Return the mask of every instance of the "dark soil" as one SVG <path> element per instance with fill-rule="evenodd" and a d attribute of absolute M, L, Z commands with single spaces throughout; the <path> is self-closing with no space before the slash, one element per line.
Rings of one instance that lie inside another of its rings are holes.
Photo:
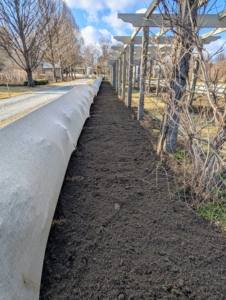
<path fill-rule="evenodd" d="M 77 150 L 72 154 L 56 210 L 48 242 L 44 264 L 40 296 L 40 300 L 125 299 L 135 300 L 142 299 L 172 299 L 217 300 L 226 299 L 226 235 L 198 216 L 178 199 L 169 197 L 167 177 L 159 176 L 157 186 L 155 167 L 159 160 L 154 151 L 152 145 L 156 138 L 140 125 L 139 121 L 134 120 L 135 112 L 125 107 L 123 102 L 119 101 L 108 83 L 104 82 L 91 110 L 91 118 L 86 123 L 78 143 Z"/>

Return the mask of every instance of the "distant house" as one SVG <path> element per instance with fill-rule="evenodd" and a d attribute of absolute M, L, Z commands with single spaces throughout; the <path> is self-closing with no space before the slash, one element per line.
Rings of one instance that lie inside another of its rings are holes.
<path fill-rule="evenodd" d="M 86 71 L 87 73 L 87 75 L 93 75 L 94 73 L 94 69 L 91 67 L 87 67 Z"/>
<path fill-rule="evenodd" d="M 52 64 L 51 64 L 47 62 L 46 62 L 42 64 L 42 74 L 45 74 L 47 78 L 52 78 L 53 76 L 53 68 Z M 56 63 L 55 66 L 55 75 L 58 79 L 59 78 L 61 77 L 60 66 L 60 65 Z"/>

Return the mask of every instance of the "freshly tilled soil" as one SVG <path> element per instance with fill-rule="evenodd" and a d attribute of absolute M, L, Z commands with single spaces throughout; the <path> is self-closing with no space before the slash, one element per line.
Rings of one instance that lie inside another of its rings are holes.
<path fill-rule="evenodd" d="M 103 82 L 98 96 L 91 110 L 91 118 L 87 120 L 75 151 L 71 158 L 56 210 L 45 255 L 40 296 L 40 300 L 78 300 L 97 299 L 144 300 L 164 299 L 221 300 L 226 299 L 226 236 L 217 228 L 198 216 L 176 197 L 169 197 L 167 176 L 160 176 L 156 183 L 156 173 L 152 170 L 159 160 L 151 144 L 157 139 L 149 134 L 134 117 L 136 112 L 125 107 L 124 103 L 117 98 L 109 83 Z"/>

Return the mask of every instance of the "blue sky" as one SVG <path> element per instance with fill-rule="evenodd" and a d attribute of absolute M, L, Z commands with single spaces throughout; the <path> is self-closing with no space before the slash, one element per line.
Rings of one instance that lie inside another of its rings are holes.
<path fill-rule="evenodd" d="M 110 40 L 114 43 L 118 43 L 113 39 L 113 36 L 118 35 L 131 35 L 133 31 L 133 27 L 129 23 L 125 23 L 117 18 L 117 13 L 128 13 L 145 12 L 152 0 L 149 0 L 146 2 L 142 0 L 141 1 L 133 0 L 66 0 L 71 9 L 75 17 L 76 21 L 80 28 L 86 45 L 92 43 L 97 43 L 100 38 L 106 38 Z M 213 5 L 212 10 L 208 13 L 215 13 L 221 11 L 225 8 L 225 0 L 209 0 L 209 7 Z M 220 33 L 221 39 L 205 47 L 210 51 L 215 51 L 217 47 L 219 48 L 226 40 L 226 33 Z M 202 31 L 203 32 L 209 31 L 211 29 L 207 29 Z"/>

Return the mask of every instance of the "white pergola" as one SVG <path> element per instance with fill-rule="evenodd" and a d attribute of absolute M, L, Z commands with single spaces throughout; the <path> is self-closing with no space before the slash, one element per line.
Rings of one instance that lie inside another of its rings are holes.
<path fill-rule="evenodd" d="M 124 22 L 128 22 L 130 23 L 135 27 L 146 27 L 144 26 L 153 27 L 157 27 L 162 28 L 160 27 L 170 28 L 171 26 L 171 21 L 168 20 L 168 17 L 164 18 L 161 14 L 154 14 L 149 18 L 146 17 L 146 14 L 124 14 L 120 13 L 122 14 L 118 14 L 118 18 L 122 19 Z M 226 10 L 225 10 L 218 14 L 197 15 L 197 27 L 200 28 L 222 28 L 226 27 Z M 175 15 L 170 15 L 171 20 L 176 20 L 177 16 Z"/>
<path fill-rule="evenodd" d="M 158 37 L 152 36 L 153 37 L 149 37 L 149 45 L 156 44 L 158 45 L 165 44 L 167 45 L 173 41 L 173 36 L 162 36 Z M 123 43 L 124 44 L 142 44 L 142 37 L 140 36 L 136 36 L 133 41 L 129 40 L 132 38 L 128 36 L 114 36 L 114 40 L 115 39 L 118 41 Z M 217 40 L 221 38 L 220 36 L 214 36 L 214 34 L 213 34 L 209 36 L 206 34 L 202 36 L 200 36 L 200 43 L 206 44 L 210 44 L 212 42 Z M 115 45 L 110 48 L 114 49 Z M 221 31 L 221 32 L 225 30 L 225 29 Z M 117 44 L 116 46 L 118 46 Z"/>
<path fill-rule="evenodd" d="M 170 28 L 170 24 L 168 19 L 159 14 L 152 14 L 161 0 L 153 0 L 149 6 L 145 14 L 118 14 L 118 17 L 124 21 L 132 24 L 135 28 L 131 37 L 120 36 L 113 37 L 118 41 L 124 44 L 122 45 L 117 45 L 112 47 L 113 52 L 109 59 L 110 59 L 109 65 L 112 65 L 111 72 L 111 83 L 118 93 L 126 103 L 129 108 L 131 106 L 132 94 L 132 83 L 134 59 L 138 59 L 141 58 L 141 65 L 140 88 L 139 107 L 142 107 L 142 103 L 144 102 L 144 89 L 146 78 L 147 61 L 148 57 L 153 57 L 154 53 L 154 47 L 160 47 L 157 49 L 164 53 L 163 49 L 171 44 L 173 37 L 164 35 Z M 226 10 L 225 10 L 218 14 L 198 15 L 197 20 L 197 28 L 212 28 L 212 30 L 200 36 L 200 45 L 208 44 L 221 38 L 216 35 L 226 30 Z M 128 51 L 129 47 L 129 69 L 128 92 L 127 100 L 125 98 L 126 61 L 126 54 Z M 149 37 L 149 27 L 162 28 L 155 36 Z M 197 74 L 197 67 L 194 70 L 194 84 L 196 84 Z M 140 113 L 138 109 L 138 119 L 143 119 L 143 109 Z M 142 37 L 137 35 L 141 28 L 143 28 L 143 32 Z M 200 6 L 208 1 L 204 0 L 199 3 Z M 171 15 L 170 18 L 176 18 L 176 15 Z M 134 45 L 142 45 L 140 48 Z M 143 53 L 140 58 L 139 52 Z M 136 53 L 134 57 L 134 52 Z"/>

